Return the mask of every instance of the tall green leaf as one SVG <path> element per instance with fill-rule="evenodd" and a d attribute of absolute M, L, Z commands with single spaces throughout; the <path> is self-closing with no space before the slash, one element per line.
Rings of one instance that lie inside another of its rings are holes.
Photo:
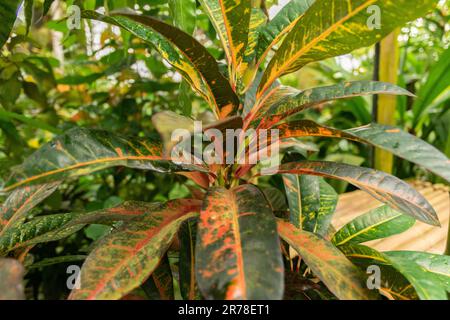
<path fill-rule="evenodd" d="M 288 222 L 278 220 L 278 231 L 282 239 L 295 249 L 315 275 L 319 277 L 332 293 L 340 299 L 349 300 L 353 300 L 370 299 L 371 296 L 370 291 L 365 288 L 363 284 L 363 275 L 333 244 L 314 234 L 297 228 Z"/>
<path fill-rule="evenodd" d="M 181 224 L 185 221 L 196 216 L 200 208 L 200 202 L 195 200 L 177 200 L 161 205 L 144 215 L 141 219 L 132 221 L 123 225 L 99 241 L 84 263 L 81 272 L 81 284 L 80 289 L 73 289 L 69 299 L 85 299 L 89 300 L 100 299 L 119 299 L 138 287 L 152 274 L 169 247 Z"/>
<path fill-rule="evenodd" d="M 332 0 L 316 0 L 305 14 L 300 18 L 279 49 L 269 64 L 259 88 L 258 97 L 260 97 L 273 82 L 282 75 L 295 71 L 312 62 L 349 53 L 356 49 L 369 46 L 377 42 L 396 28 L 423 15 L 437 3 L 433 0 L 426 0 L 418 2 L 407 0 L 390 1 L 380 0 L 356 0 L 352 1 Z M 367 9 L 372 6 L 377 6 L 381 15 L 381 23 L 380 28 L 375 28 L 369 23 L 373 14 Z"/>
<path fill-rule="evenodd" d="M 432 225 L 440 226 L 439 220 L 435 211 L 424 197 L 405 182 L 395 177 L 376 170 L 339 163 L 318 161 L 303 161 L 284 164 L 270 170 L 271 173 L 286 174 L 301 174 L 314 175 L 346 181 L 365 191 L 380 201 L 405 214 L 407 214 L 419 220 Z"/>
<path fill-rule="evenodd" d="M 332 240 L 337 246 L 348 244 L 356 244 L 387 237 L 404 232 L 412 227 L 415 223 L 415 219 L 393 210 L 387 206 L 382 206 L 352 220 L 335 233 Z"/>
<path fill-rule="evenodd" d="M 444 92 L 450 90 L 450 48 L 448 48 L 442 55 L 437 63 L 433 67 L 425 83 L 418 93 L 418 97 L 413 106 L 413 127 L 416 127 L 421 117 L 439 96 Z"/>
<path fill-rule="evenodd" d="M 207 193 L 200 216 L 196 248 L 196 272 L 198 285 L 204 297 L 208 299 L 225 299 L 229 300 L 244 299 L 282 299 L 284 285 L 283 278 L 284 268 L 281 253 L 279 239 L 276 232 L 276 224 L 274 216 L 270 207 L 261 191 L 252 185 L 243 185 L 230 190 L 218 187 L 212 188 Z"/>
<path fill-rule="evenodd" d="M 11 31 L 15 23 L 19 7 L 22 2 L 21 0 L 5 0 L 0 3 L 0 22 L 1 20 L 3 25 L 0 29 L 0 47 L 1 49 L 8 39 Z"/>

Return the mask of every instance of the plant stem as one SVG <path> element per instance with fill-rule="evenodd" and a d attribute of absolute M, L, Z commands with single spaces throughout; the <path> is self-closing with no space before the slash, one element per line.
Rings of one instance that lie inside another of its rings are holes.
<path fill-rule="evenodd" d="M 449 224 L 449 228 L 447 238 L 447 243 L 446 250 L 444 254 L 447 255 L 449 255 L 450 257 L 450 222 Z"/>

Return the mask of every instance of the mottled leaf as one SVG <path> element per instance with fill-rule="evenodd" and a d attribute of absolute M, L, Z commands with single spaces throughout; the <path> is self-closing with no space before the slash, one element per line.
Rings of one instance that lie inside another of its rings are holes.
<path fill-rule="evenodd" d="M 240 76 L 246 67 L 243 63 L 248 41 L 251 13 L 251 1 L 233 0 L 202 0 L 201 2 L 205 11 L 208 15 L 216 30 L 222 42 L 231 71 L 230 78 L 232 83 L 236 84 Z"/>
<path fill-rule="evenodd" d="M 378 239 L 384 238 L 401 233 L 411 228 L 415 223 L 415 219 L 393 210 L 387 206 L 382 206 L 354 219 L 337 231 L 332 240 L 337 246 L 348 244 L 356 244 Z"/>
<path fill-rule="evenodd" d="M 126 137 L 110 133 L 106 131 L 80 128 L 74 128 L 45 145 L 26 159 L 22 165 L 14 170 L 12 178 L 8 181 L 4 191 L 8 191 L 23 185 L 31 183 L 56 181 L 88 174 L 96 171 L 116 166 L 123 166 L 138 169 L 162 172 L 171 172 L 184 171 L 188 168 L 193 168 L 198 166 L 185 165 L 180 166 L 162 157 L 162 144 L 158 141 L 147 139 L 130 139 Z"/>
<path fill-rule="evenodd" d="M 358 128 L 347 130 L 346 133 L 354 135 L 363 141 L 377 147 L 391 152 L 397 156 L 424 167 L 437 175 L 442 177 L 450 182 L 450 160 L 444 154 L 434 147 L 426 142 L 396 127 L 381 125 L 373 123 L 369 125 Z"/>
<path fill-rule="evenodd" d="M 407 0 L 388 1 L 382 0 L 356 0 L 352 1 L 332 0 L 316 0 L 296 24 L 287 36 L 268 66 L 260 86 L 258 97 L 278 78 L 283 75 L 297 70 L 309 63 L 349 53 L 356 49 L 369 46 L 377 42 L 396 28 L 425 14 L 437 3 L 433 0 L 424 0 L 419 2 Z M 379 28 L 374 28 L 370 22 L 374 14 L 371 9 L 375 5 L 381 15 L 381 23 Z"/>
<path fill-rule="evenodd" d="M 194 200 L 176 200 L 161 205 L 149 212 L 140 219 L 131 221 L 123 225 L 110 234 L 101 239 L 90 254 L 83 265 L 81 273 L 81 287 L 72 291 L 70 298 L 75 300 L 84 299 L 90 300 L 99 299 L 119 299 L 138 287 L 151 275 L 168 249 L 182 222 L 195 216 L 200 210 L 200 201 Z"/>
<path fill-rule="evenodd" d="M 314 175 L 346 181 L 365 191 L 380 201 L 403 213 L 411 216 L 420 221 L 433 225 L 440 226 L 439 220 L 435 211 L 426 199 L 409 185 L 405 182 L 393 176 L 387 174 L 383 172 L 372 169 L 339 163 L 319 161 L 303 161 L 284 164 L 269 170 L 269 172 L 283 174 L 287 173 L 294 174 L 301 174 Z"/>
<path fill-rule="evenodd" d="M 278 231 L 282 239 L 295 249 L 311 270 L 321 279 L 331 292 L 340 299 L 347 300 L 363 300 L 370 299 L 371 295 L 364 285 L 362 273 L 331 243 L 312 233 L 297 228 L 289 222 L 278 220 Z"/>
<path fill-rule="evenodd" d="M 309 7 L 313 4 L 315 0 L 292 0 L 286 4 L 277 14 L 260 32 L 258 44 L 258 49 L 257 53 L 260 63 L 263 61 L 271 49 L 276 45 L 289 33 Z"/>
<path fill-rule="evenodd" d="M 112 17 L 104 16 L 92 11 L 83 11 L 83 17 L 102 21 L 122 27 L 143 40 L 154 44 L 165 59 L 180 71 L 185 77 L 213 106 L 217 116 L 224 118 L 228 115 L 238 110 L 240 105 L 239 100 L 230 85 L 227 79 L 220 73 L 218 65 L 216 61 L 207 50 L 199 42 L 189 35 L 175 27 L 148 16 L 143 16 L 128 14 L 122 14 Z M 180 59 L 177 49 L 181 52 L 182 56 Z M 207 88 L 202 89 L 203 85 Z"/>
<path fill-rule="evenodd" d="M 21 300 L 25 299 L 23 282 L 23 277 L 25 272 L 23 266 L 16 260 L 11 259 L 0 259 L 0 300 Z"/>
<path fill-rule="evenodd" d="M 286 90 L 288 94 L 277 100 L 270 107 L 261 109 L 255 117 L 256 120 L 252 122 L 252 127 L 268 128 L 277 123 L 295 114 L 319 104 L 335 100 L 377 94 L 402 95 L 412 95 L 407 90 L 392 84 L 382 82 L 370 81 L 356 81 L 352 82 L 345 82 L 329 86 L 313 88 L 301 91 Z"/>
<path fill-rule="evenodd" d="M 208 299 L 225 299 L 229 300 L 244 299 L 281 299 L 283 295 L 283 274 L 284 268 L 281 253 L 279 240 L 276 231 L 276 222 L 269 205 L 260 190 L 251 185 L 243 185 L 230 190 L 218 187 L 209 190 L 204 202 L 200 217 L 196 247 L 196 274 L 199 287 L 204 297 Z"/>
<path fill-rule="evenodd" d="M 37 185 L 23 187 L 13 191 L 0 208 L 0 236 L 8 229 L 24 219 L 25 219 L 28 212 L 35 207 L 54 192 L 61 183 L 57 181 L 52 183 Z"/>

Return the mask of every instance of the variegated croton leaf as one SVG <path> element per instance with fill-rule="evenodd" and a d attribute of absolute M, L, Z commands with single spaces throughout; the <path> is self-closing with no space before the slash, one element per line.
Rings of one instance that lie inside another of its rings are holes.
<path fill-rule="evenodd" d="M 123 166 L 138 169 L 162 172 L 172 172 L 196 170 L 205 171 L 202 167 L 191 165 L 177 165 L 162 155 L 162 143 L 155 140 L 130 138 L 110 133 L 106 131 L 81 128 L 75 128 L 56 138 L 42 147 L 25 160 L 21 166 L 15 169 L 11 178 L 7 183 L 4 191 L 9 191 L 27 184 L 56 181 L 88 174 L 99 170 L 117 166 Z"/>
<path fill-rule="evenodd" d="M 423 222 L 433 225 L 440 226 L 438 217 L 434 209 L 424 197 L 404 181 L 392 176 L 378 170 L 338 163 L 322 161 L 301 161 L 283 164 L 269 171 L 272 173 L 285 174 L 300 174 L 313 175 L 342 180 L 346 181 L 365 191 L 380 201 L 405 214 L 407 214 Z"/>
<path fill-rule="evenodd" d="M 150 204 L 136 210 L 144 210 L 145 214 L 140 218 L 124 224 L 105 237 L 99 240 L 83 265 L 81 272 L 80 289 L 74 289 L 70 295 L 70 299 L 86 299 L 90 300 L 101 299 L 119 299 L 141 285 L 152 273 L 159 264 L 161 259 L 165 254 L 178 230 L 183 222 L 198 215 L 200 209 L 201 201 L 195 200 L 181 199 L 162 204 Z"/>
<path fill-rule="evenodd" d="M 281 299 L 283 295 L 283 272 L 284 268 L 280 248 L 280 243 L 277 235 L 275 218 L 270 207 L 261 191 L 253 185 L 243 185 L 230 190 L 219 187 L 211 188 L 208 192 L 203 205 L 198 226 L 198 231 L 196 249 L 196 274 L 199 287 L 204 297 L 208 299 Z"/>

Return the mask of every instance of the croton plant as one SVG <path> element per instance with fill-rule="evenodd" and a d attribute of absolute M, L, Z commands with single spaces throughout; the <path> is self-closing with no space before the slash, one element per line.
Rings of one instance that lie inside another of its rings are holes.
<path fill-rule="evenodd" d="M 307 160 L 310 150 L 301 137 L 325 137 L 345 139 L 383 149 L 425 168 L 450 182 L 450 160 L 432 146 L 397 128 L 374 123 L 348 130 L 338 130 L 302 118 L 302 111 L 333 100 L 377 94 L 410 95 L 407 91 L 393 84 L 371 81 L 359 81 L 302 90 L 281 85 L 278 79 L 313 62 L 349 53 L 356 49 L 373 45 L 395 29 L 425 14 L 437 3 L 433 0 L 291 0 L 271 21 L 252 0 L 200 0 L 201 8 L 207 14 L 219 37 L 226 57 L 226 67 L 215 59 L 205 47 L 191 35 L 156 18 L 128 10 L 103 15 L 94 11 L 82 11 L 82 18 L 97 20 L 125 29 L 155 48 L 208 104 L 216 119 L 205 126 L 225 132 L 229 129 L 256 130 L 278 130 L 279 135 L 265 146 L 252 144 L 250 139 L 241 139 L 243 147 L 234 150 L 232 156 L 250 155 L 275 143 L 280 146 L 282 162 L 271 170 L 261 170 L 261 164 L 182 162 L 171 159 L 171 132 L 178 128 L 191 130 L 195 119 L 168 112 L 155 115 L 153 121 L 162 139 L 142 139 L 89 128 L 72 128 L 39 149 L 14 170 L 3 191 L 10 194 L 0 209 L 0 271 L 0 287 L 11 296 L 20 296 L 13 283 L 20 280 L 21 268 L 13 258 L 23 261 L 29 250 L 36 244 L 59 240 L 77 232 L 89 224 L 112 225 L 112 231 L 94 244 L 81 269 L 79 286 L 72 290 L 69 299 L 120 299 L 141 287 L 153 298 L 173 298 L 177 282 L 184 299 L 441 299 L 447 299 L 450 288 L 450 257 L 420 252 L 378 252 L 362 243 L 404 232 L 417 221 L 435 226 L 440 225 L 436 212 L 424 197 L 403 180 L 377 170 L 340 163 Z M 52 194 L 62 184 L 103 169 L 118 166 L 182 175 L 199 185 L 190 199 L 178 199 L 163 203 L 126 202 L 118 206 L 100 211 L 57 214 L 28 218 L 30 210 Z M 331 222 L 339 196 L 324 178 L 343 180 L 370 194 L 385 205 L 356 218 L 336 231 Z M 258 186 L 265 175 L 281 175 L 286 190 L 268 190 Z M 372 266 L 380 268 L 380 283 L 375 289 L 368 285 L 367 269 Z M 382 21 L 377 29 L 367 23 L 372 5 L 380 9 Z M 179 251 L 178 272 L 170 268 L 168 252 Z M 289 204 L 285 208 L 277 202 L 277 191 L 284 191 Z"/>

